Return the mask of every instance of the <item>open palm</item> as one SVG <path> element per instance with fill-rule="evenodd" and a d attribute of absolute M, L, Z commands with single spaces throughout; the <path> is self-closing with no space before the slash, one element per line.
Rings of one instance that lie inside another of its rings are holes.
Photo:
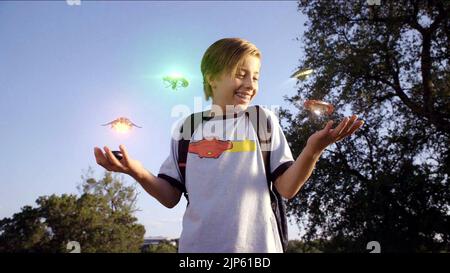
<path fill-rule="evenodd" d="M 313 150 L 320 152 L 324 150 L 328 146 L 343 139 L 348 136 L 352 134 L 364 124 L 364 121 L 358 120 L 356 115 L 353 115 L 349 118 L 345 117 L 336 128 L 332 129 L 333 121 L 329 121 L 323 129 L 312 134 L 307 141 L 307 145 L 310 145 Z"/>
<path fill-rule="evenodd" d="M 94 148 L 94 152 L 97 163 L 109 171 L 119 172 L 127 174 L 134 176 L 142 172 L 144 168 L 140 161 L 133 159 L 129 156 L 127 151 L 124 145 L 120 145 L 120 150 L 123 156 L 122 160 L 118 160 L 113 154 L 109 148 L 105 146 L 104 148 L 105 154 L 101 149 L 97 147 Z"/>

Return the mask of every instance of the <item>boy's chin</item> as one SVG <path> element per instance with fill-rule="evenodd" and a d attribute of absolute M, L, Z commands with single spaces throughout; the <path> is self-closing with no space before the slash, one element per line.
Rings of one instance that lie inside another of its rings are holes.
<path fill-rule="evenodd" d="M 232 103 L 234 104 L 227 104 L 225 109 L 227 113 L 233 113 L 231 112 L 237 113 L 243 111 L 245 111 L 248 107 L 250 103 L 250 101 L 248 102 L 236 102 L 236 101 Z"/>
<path fill-rule="evenodd" d="M 236 103 L 236 102 L 232 105 L 226 105 L 231 108 L 228 108 L 234 112 L 238 112 L 245 111 L 249 105 L 250 102 L 245 103 L 239 102 L 241 103 Z M 229 112 L 228 110 L 227 112 Z"/>
<path fill-rule="evenodd" d="M 240 104 L 236 104 L 234 105 L 235 109 L 237 112 L 244 111 L 246 110 L 249 104 L 250 103 L 238 103 Z"/>
<path fill-rule="evenodd" d="M 246 100 L 238 99 L 240 100 L 235 100 L 234 102 L 234 106 L 236 109 L 241 111 L 242 110 L 246 110 L 246 109 L 250 103 L 252 101 L 250 100 Z"/>

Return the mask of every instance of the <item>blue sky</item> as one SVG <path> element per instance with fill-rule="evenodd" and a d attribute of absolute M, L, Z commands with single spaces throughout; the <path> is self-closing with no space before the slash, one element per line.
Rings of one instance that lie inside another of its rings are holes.
<path fill-rule="evenodd" d="M 288 106 L 282 96 L 295 94 L 295 81 L 288 79 L 300 62 L 302 44 L 296 38 L 303 34 L 305 17 L 298 12 L 296 1 L 232 1 L 228 2 L 210 1 L 185 2 L 171 1 L 82 1 L 80 6 L 70 6 L 64 1 L 0 1 L 0 140 L 3 155 L 0 166 L 0 218 L 9 217 L 25 205 L 34 205 L 38 196 L 76 192 L 84 170 L 93 167 L 97 178 L 103 176 L 103 169 L 95 163 L 93 146 L 118 148 L 118 144 L 125 144 L 131 156 L 141 161 L 148 170 L 155 174 L 168 154 L 171 127 L 179 119 L 170 115 L 175 105 L 185 105 L 194 111 L 194 97 L 202 98 L 202 106 L 207 107 L 211 103 L 204 101 L 200 68 L 201 57 L 210 44 L 223 37 L 241 37 L 254 43 L 263 52 L 259 92 L 253 104 Z M 140 192 L 137 217 L 147 230 L 146 236 L 159 236 L 178 237 L 181 231 L 181 221 L 185 206 L 184 200 L 173 209 L 166 209 L 138 186 Z M 129 135 L 118 135 L 101 125 L 120 116 L 125 116 L 144 128 L 132 130 Z M 175 91 L 165 88 L 161 78 L 173 70 L 186 74 L 190 81 L 189 88 Z M 291 226 L 290 239 L 298 237 L 298 228 Z M 131 178 L 125 176 L 125 182 L 134 183 Z"/>

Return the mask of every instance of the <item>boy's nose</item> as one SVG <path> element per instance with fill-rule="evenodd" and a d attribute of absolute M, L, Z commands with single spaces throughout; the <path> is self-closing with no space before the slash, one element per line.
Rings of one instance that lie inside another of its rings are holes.
<path fill-rule="evenodd" d="M 244 82 L 244 86 L 247 88 L 251 90 L 255 89 L 255 82 L 250 78 L 251 79 L 247 78 Z"/>

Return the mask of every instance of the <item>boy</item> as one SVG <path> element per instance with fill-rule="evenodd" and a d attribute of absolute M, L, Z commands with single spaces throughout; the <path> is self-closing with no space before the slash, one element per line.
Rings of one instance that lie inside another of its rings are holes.
<path fill-rule="evenodd" d="M 271 131 L 271 141 L 266 145 L 270 151 L 270 165 L 266 169 L 262 155 L 262 145 L 253 126 L 249 126 L 248 115 L 244 114 L 250 103 L 258 91 L 261 52 L 250 42 L 237 38 L 226 38 L 218 41 L 211 45 L 204 54 L 201 64 L 206 99 L 212 98 L 212 110 L 202 114 L 205 119 L 192 135 L 187 135 L 180 125 L 172 139 L 170 155 L 161 166 L 158 176 L 152 174 L 144 168 L 140 162 L 130 157 L 124 146 L 119 145 L 124 158 L 118 161 L 107 147 L 94 149 L 97 163 L 109 171 L 114 171 L 128 174 L 138 181 L 147 192 L 168 208 L 172 208 L 179 202 L 182 192 L 187 191 L 189 195 L 188 204 L 183 219 L 183 229 L 179 243 L 179 252 L 283 252 L 282 245 L 274 213 L 271 207 L 267 178 L 269 176 L 279 194 L 287 199 L 293 198 L 311 174 L 318 159 L 326 147 L 352 134 L 363 124 L 355 115 L 342 121 L 336 128 L 332 129 L 332 120 L 324 128 L 310 136 L 304 149 L 295 162 L 276 116 L 270 111 L 264 108 Z M 180 138 L 190 139 L 184 176 L 180 170 L 178 151 Z"/>

